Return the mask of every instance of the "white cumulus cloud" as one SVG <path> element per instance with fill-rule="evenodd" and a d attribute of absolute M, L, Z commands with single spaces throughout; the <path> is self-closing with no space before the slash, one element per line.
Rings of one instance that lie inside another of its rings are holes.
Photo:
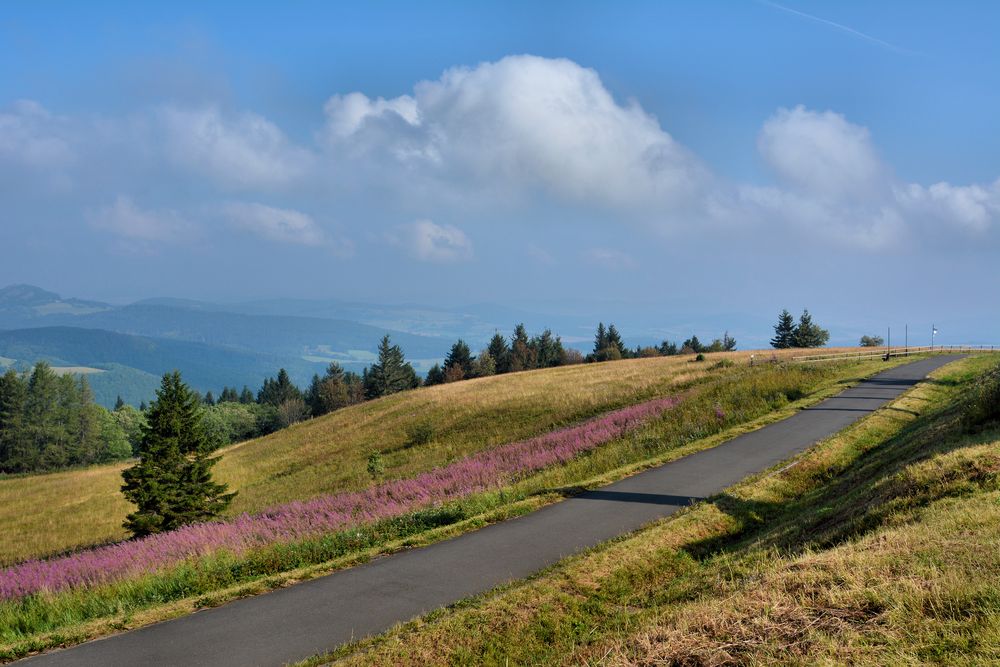
<path fill-rule="evenodd" d="M 196 228 L 191 222 L 172 210 L 147 210 L 139 208 L 128 196 L 119 195 L 113 203 L 89 214 L 89 221 L 95 228 L 110 232 L 125 240 L 144 243 L 159 242 L 176 242 L 181 241 L 193 234 Z"/>
<path fill-rule="evenodd" d="M 888 173 L 873 147 L 868 129 L 848 122 L 843 115 L 829 111 L 819 112 L 806 109 L 800 105 L 791 110 L 783 108 L 766 121 L 758 137 L 758 147 L 763 157 L 784 181 L 814 196 L 826 196 L 834 198 L 869 197 L 885 185 Z"/>
<path fill-rule="evenodd" d="M 426 219 L 399 226 L 385 237 L 390 243 L 402 247 L 406 253 L 418 261 L 441 263 L 464 261 L 471 259 L 473 255 L 473 246 L 471 241 L 461 229 L 451 225 L 439 225 Z"/>
<path fill-rule="evenodd" d="M 39 103 L 29 100 L 18 100 L 7 111 L 0 111 L 0 160 L 16 162 L 24 166 L 41 169 L 46 169 L 66 166 L 74 160 L 75 154 L 63 120 L 54 116 Z"/>
<path fill-rule="evenodd" d="M 232 227 L 248 231 L 267 240 L 276 242 L 309 246 L 328 246 L 342 254 L 347 255 L 353 253 L 353 245 L 348 239 L 336 239 L 328 235 L 318 223 L 308 214 L 295 210 L 275 207 L 253 202 L 231 202 L 223 206 L 223 212 Z"/>
<path fill-rule="evenodd" d="M 412 169 L 416 165 L 436 177 L 449 179 L 456 185 L 472 182 L 484 189 L 542 191 L 575 201 L 597 201 L 627 207 L 655 202 L 669 207 L 694 195 L 708 177 L 699 160 L 662 129 L 657 120 L 634 102 L 618 104 L 595 71 L 565 59 L 550 59 L 526 55 L 507 57 L 495 62 L 447 70 L 438 80 L 416 83 L 413 95 L 373 100 L 360 93 L 332 97 L 326 106 L 330 147 L 356 154 L 359 149 Z"/>
<path fill-rule="evenodd" d="M 185 109 L 170 107 L 159 110 L 158 116 L 162 129 L 162 145 L 167 157 L 176 164 L 189 170 L 209 176 L 221 184 L 243 188 L 272 187 L 286 185 L 307 172 L 313 162 L 311 152 L 292 144 L 278 126 L 261 116 L 247 112 L 226 116 L 218 108 Z"/>

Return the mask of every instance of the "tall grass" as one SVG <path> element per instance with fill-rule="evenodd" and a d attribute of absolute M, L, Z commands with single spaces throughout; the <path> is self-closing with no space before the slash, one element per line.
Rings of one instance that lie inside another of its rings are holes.
<path fill-rule="evenodd" d="M 326 496 L 279 506 L 255 515 L 243 514 L 232 520 L 194 524 L 166 533 L 84 551 L 54 559 L 29 561 L 0 571 L 0 599 L 10 600 L 41 592 L 54 592 L 73 587 L 90 586 L 146 573 L 224 549 L 238 556 L 250 550 L 275 544 L 304 540 L 355 525 L 372 523 L 436 503 L 454 500 L 511 482 L 515 478 L 562 462 L 621 436 L 680 403 L 678 398 L 666 397 L 621 409 L 584 423 L 489 450 L 408 479 L 389 481 L 358 492 Z"/>
<path fill-rule="evenodd" d="M 996 362 L 969 358 L 936 373 L 935 382 L 923 384 L 898 401 L 803 454 L 794 466 L 748 480 L 709 500 L 637 534 L 569 560 L 539 578 L 507 588 L 308 663 L 321 665 L 342 657 L 347 664 L 600 664 L 623 665 L 853 664 L 996 664 L 1000 657 L 1000 428 L 989 408 L 1000 385 L 1000 370 L 975 379 Z"/>
<path fill-rule="evenodd" d="M 13 574 L 8 580 L 10 599 L 0 604 L 0 654 L 16 655 L 71 636 L 88 637 L 82 625 L 101 618 L 120 618 L 173 601 L 203 595 L 279 573 L 341 557 L 508 506 L 533 494 L 581 482 L 669 451 L 693 451 L 705 437 L 766 414 L 814 391 L 876 367 L 846 366 L 730 369 L 727 374 L 689 389 L 680 403 L 670 396 L 631 407 L 581 425 L 483 451 L 409 480 L 391 480 L 360 492 L 341 494 L 312 502 L 289 503 L 278 513 L 263 513 L 240 520 L 193 528 L 178 541 L 192 547 L 187 558 L 144 576 L 124 566 L 125 578 L 112 582 L 92 573 L 74 580 L 84 586 L 53 592 L 60 585 L 46 579 L 45 564 L 35 563 L 39 585 L 23 587 L 30 577 Z M 138 567 L 157 563 L 157 556 L 135 546 Z"/>

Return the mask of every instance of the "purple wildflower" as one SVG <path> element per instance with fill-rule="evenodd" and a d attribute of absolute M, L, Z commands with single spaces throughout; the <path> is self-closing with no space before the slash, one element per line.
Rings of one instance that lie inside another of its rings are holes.
<path fill-rule="evenodd" d="M 84 550 L 62 557 L 26 561 L 0 571 L 0 600 L 11 600 L 42 591 L 52 591 L 111 582 L 163 568 L 222 549 L 238 554 L 275 543 L 292 542 L 362 524 L 370 523 L 498 487 L 552 465 L 560 464 L 629 432 L 677 405 L 680 399 L 669 396 L 617 410 L 580 424 L 487 450 L 410 478 L 388 481 L 360 491 L 335 494 L 284 504 L 253 515 L 245 513 L 228 520 L 194 524 L 166 533 Z"/>

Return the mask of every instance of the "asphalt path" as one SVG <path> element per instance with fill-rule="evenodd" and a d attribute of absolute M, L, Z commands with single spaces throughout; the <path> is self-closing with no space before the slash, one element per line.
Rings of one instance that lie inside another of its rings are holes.
<path fill-rule="evenodd" d="M 599 489 L 578 495 L 523 516 L 425 547 L 401 552 L 306 582 L 111 637 L 26 659 L 23 664 L 33 667 L 72 665 L 76 667 L 128 665 L 190 666 L 281 665 L 333 649 L 343 643 L 383 632 L 397 623 L 529 575 L 575 553 L 669 515 L 696 500 L 716 494 L 749 475 L 764 471 L 857 421 L 899 395 L 956 356 L 938 356 L 890 369 L 784 420 Z"/>

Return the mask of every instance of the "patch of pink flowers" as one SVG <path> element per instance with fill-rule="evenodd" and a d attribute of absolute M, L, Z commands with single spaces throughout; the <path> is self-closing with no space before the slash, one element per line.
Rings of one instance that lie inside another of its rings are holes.
<path fill-rule="evenodd" d="M 254 515 L 244 513 L 232 519 L 191 525 L 166 533 L 90 549 L 53 559 L 28 561 L 0 571 L 0 600 L 13 600 L 35 593 L 105 583 L 147 573 L 223 549 L 239 554 L 274 543 L 292 542 L 408 513 L 418 509 L 495 488 L 552 465 L 561 464 L 633 430 L 677 405 L 680 399 L 669 396 L 617 410 L 594 419 L 536 437 L 486 450 L 409 479 L 392 480 L 357 492 L 335 494 L 278 506 Z"/>

